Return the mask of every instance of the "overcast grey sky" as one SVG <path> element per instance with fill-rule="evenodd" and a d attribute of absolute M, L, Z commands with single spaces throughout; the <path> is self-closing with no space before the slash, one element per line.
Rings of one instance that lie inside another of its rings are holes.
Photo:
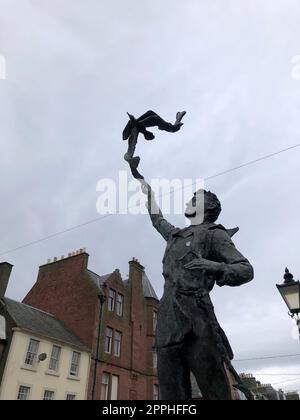
<path fill-rule="evenodd" d="M 123 157 L 126 147 L 120 138 L 128 110 L 137 115 L 151 108 L 172 120 L 177 110 L 188 110 L 183 130 L 173 137 L 159 132 L 154 143 L 140 141 L 138 152 L 142 157 L 142 168 L 146 177 L 183 178 L 195 179 L 205 177 L 299 142 L 300 81 L 292 79 L 292 57 L 300 54 L 300 5 L 298 0 L 187 0 L 143 0 L 0 0 L 0 53 L 7 61 L 7 80 L 0 80 L 0 96 L 1 240 L 0 253 L 97 217 L 96 206 L 96 182 L 102 178 L 118 179 L 119 170 L 127 170 Z M 280 281 L 287 265 L 296 277 L 300 275 L 299 248 L 299 171 L 300 149 L 295 150 L 210 181 L 206 186 L 219 195 L 224 207 L 220 222 L 227 227 L 241 226 L 235 244 L 251 261 L 255 269 L 255 281 L 238 289 L 217 289 L 213 294 L 217 314 L 230 339 L 237 359 L 272 355 L 300 353 L 300 343 L 290 335 L 293 324 L 274 285 Z M 36 280 L 38 267 L 49 259 L 86 246 L 90 256 L 90 268 L 100 274 L 105 274 L 119 267 L 124 277 L 128 274 L 128 262 L 134 255 L 142 262 L 157 292 L 161 295 L 163 286 L 161 262 L 165 244 L 145 216 L 115 215 L 100 222 L 22 250 L 0 256 L 15 265 L 8 292 L 9 297 L 21 300 Z M 299 357 L 235 364 L 239 371 L 260 372 L 259 379 L 290 389 L 300 389 Z M 179 226 L 186 224 L 183 216 L 169 216 L 170 221 Z M 265 374 L 299 373 L 299 376 L 265 376 Z"/>

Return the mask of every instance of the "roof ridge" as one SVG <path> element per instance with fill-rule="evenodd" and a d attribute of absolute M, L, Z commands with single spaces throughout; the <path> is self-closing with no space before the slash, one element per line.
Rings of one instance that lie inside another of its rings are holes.
<path fill-rule="evenodd" d="M 87 270 L 87 271 L 101 278 L 101 277 L 105 277 L 109 276 L 113 274 L 113 272 L 103 275 L 101 275 L 92 270 L 88 269 Z"/>
<path fill-rule="evenodd" d="M 72 346 L 88 349 L 88 347 L 78 335 L 63 321 L 56 316 L 48 312 L 39 309 L 21 302 L 6 297 L 2 299 L 4 303 L 8 304 L 8 311 L 10 316 L 18 327 L 27 331 L 30 331 L 36 334 L 41 335 L 44 337 L 60 341 Z M 53 326 L 57 325 L 68 335 L 64 337 L 59 337 L 54 333 L 54 329 L 49 335 L 49 331 L 42 331 L 38 329 L 32 328 L 32 324 L 20 324 L 20 319 L 15 314 L 14 306 L 19 308 L 24 307 L 23 311 L 26 309 L 31 311 L 32 316 L 37 317 L 45 325 L 49 325 L 49 322 L 54 323 Z"/>

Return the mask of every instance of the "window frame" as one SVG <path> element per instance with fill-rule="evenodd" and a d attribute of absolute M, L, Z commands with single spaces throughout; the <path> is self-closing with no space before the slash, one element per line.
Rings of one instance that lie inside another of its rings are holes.
<path fill-rule="evenodd" d="M 119 331 L 115 330 L 114 333 L 114 353 L 113 351 L 114 356 L 120 358 L 121 356 L 122 337 L 123 335 L 121 331 Z M 117 354 L 116 351 L 117 348 L 116 343 L 118 343 L 118 348 L 119 352 Z M 118 341 L 116 338 L 117 334 L 118 335 L 120 339 Z"/>
<path fill-rule="evenodd" d="M 55 400 L 55 390 L 51 389 L 45 388 L 43 393 L 43 397 L 42 400 L 45 401 L 50 401 L 48 400 L 52 401 Z M 44 398 L 46 397 L 46 393 L 49 393 L 50 395 L 50 392 L 53 396 L 53 398 L 49 399 L 51 398 Z"/>
<path fill-rule="evenodd" d="M 49 371 L 52 372 L 58 373 L 59 371 L 61 357 L 62 351 L 62 347 L 55 344 L 53 344 L 50 358 L 48 368 Z M 59 350 L 58 358 L 56 359 L 53 358 L 53 352 L 54 348 L 55 348 Z M 52 360 L 55 360 L 56 364 L 56 369 L 52 369 L 51 364 Z"/>
<path fill-rule="evenodd" d="M 112 328 L 107 326 L 105 332 L 105 353 L 108 354 L 112 354 L 113 345 L 113 341 L 114 331 Z M 109 348 L 107 352 L 107 346 L 108 342 L 107 339 L 109 339 Z M 108 331 L 112 332 L 111 333 L 111 336 L 108 336 Z"/>
<path fill-rule="evenodd" d="M 73 392 L 68 392 L 67 391 L 66 396 L 65 400 L 67 401 L 70 401 L 77 400 L 77 394 Z M 69 399 L 67 398 L 70 396 L 75 397 L 71 399 Z"/>
<path fill-rule="evenodd" d="M 117 293 L 115 289 L 111 288 L 110 288 L 108 292 L 108 297 L 107 302 L 108 310 L 109 312 L 113 312 L 115 311 L 116 303 L 116 299 Z M 112 295 L 111 297 L 111 293 L 112 291 Z"/>
<path fill-rule="evenodd" d="M 69 376 L 72 378 L 78 378 L 80 373 L 81 357 L 82 356 L 81 352 L 77 351 L 73 350 L 75 351 L 72 351 L 71 364 L 70 362 Z M 77 369 L 76 372 L 72 370 L 72 366 L 75 364 L 74 359 L 73 360 L 75 354 L 77 354 L 79 356 L 77 365 Z"/>
<path fill-rule="evenodd" d="M 34 338 L 31 338 L 30 337 L 25 356 L 24 365 L 24 366 L 29 367 L 33 367 L 36 365 L 37 361 L 40 343 L 40 341 Z M 30 347 L 33 342 L 37 345 L 35 354 Z M 31 359 L 32 357 L 32 363 L 28 363 Z"/>
<path fill-rule="evenodd" d="M 18 387 L 17 392 L 17 396 L 16 400 L 19 401 L 23 401 L 30 400 L 31 390 L 32 392 L 32 386 L 23 384 L 19 384 Z M 21 399 L 19 398 L 20 394 L 21 387 L 22 388 L 26 388 L 28 390 L 28 394 L 26 399 Z"/>
<path fill-rule="evenodd" d="M 156 370 L 157 370 L 158 356 L 156 351 L 153 351 L 152 355 L 153 357 L 153 369 Z"/>
<path fill-rule="evenodd" d="M 117 294 L 116 301 L 116 313 L 119 317 L 123 317 L 124 311 L 124 295 L 118 292 Z M 120 297 L 120 301 L 119 299 Z"/>
<path fill-rule="evenodd" d="M 157 310 L 153 310 L 153 315 L 152 324 L 153 332 L 156 333 L 157 326 L 158 316 L 158 312 Z"/>
<path fill-rule="evenodd" d="M 120 377 L 119 375 L 111 374 L 110 377 L 110 401 L 117 401 L 119 398 L 120 382 Z M 117 378 L 117 394 L 115 399 L 112 399 L 113 383 L 113 378 Z"/>
<path fill-rule="evenodd" d="M 109 401 L 110 399 L 110 380 L 111 374 L 107 372 L 102 372 L 101 381 L 101 390 L 100 397 L 101 401 Z M 106 393 L 106 397 L 107 398 L 103 399 L 103 395 L 102 390 L 103 392 L 103 386 L 107 387 L 105 389 Z M 107 383 L 105 383 L 103 382 L 104 376 L 105 374 L 107 378 Z"/>
<path fill-rule="evenodd" d="M 153 384 L 153 399 L 154 401 L 158 401 L 159 399 L 159 394 L 160 390 L 159 388 L 159 384 Z M 154 397 L 158 396 L 157 397 L 157 398 Z M 156 393 L 157 390 L 157 395 Z"/>

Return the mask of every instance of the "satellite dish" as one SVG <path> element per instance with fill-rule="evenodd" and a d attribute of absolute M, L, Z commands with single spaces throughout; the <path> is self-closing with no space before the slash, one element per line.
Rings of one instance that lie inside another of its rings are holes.
<path fill-rule="evenodd" d="M 43 353 L 39 355 L 38 358 L 39 362 L 42 362 L 46 360 L 47 358 L 47 354 L 45 353 Z"/>

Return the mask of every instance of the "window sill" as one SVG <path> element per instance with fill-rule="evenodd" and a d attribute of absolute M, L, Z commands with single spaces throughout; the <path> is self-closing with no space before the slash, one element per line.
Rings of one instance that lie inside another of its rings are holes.
<path fill-rule="evenodd" d="M 59 373 L 54 371 L 49 370 L 45 372 L 45 374 L 51 376 L 60 377 L 60 374 Z"/>
<path fill-rule="evenodd" d="M 80 381 L 80 378 L 77 376 L 73 376 L 69 375 L 67 378 L 67 379 L 75 381 Z"/>
<path fill-rule="evenodd" d="M 23 370 L 31 371 L 32 372 L 37 372 L 37 368 L 33 366 L 27 365 L 22 365 L 21 368 Z"/>

